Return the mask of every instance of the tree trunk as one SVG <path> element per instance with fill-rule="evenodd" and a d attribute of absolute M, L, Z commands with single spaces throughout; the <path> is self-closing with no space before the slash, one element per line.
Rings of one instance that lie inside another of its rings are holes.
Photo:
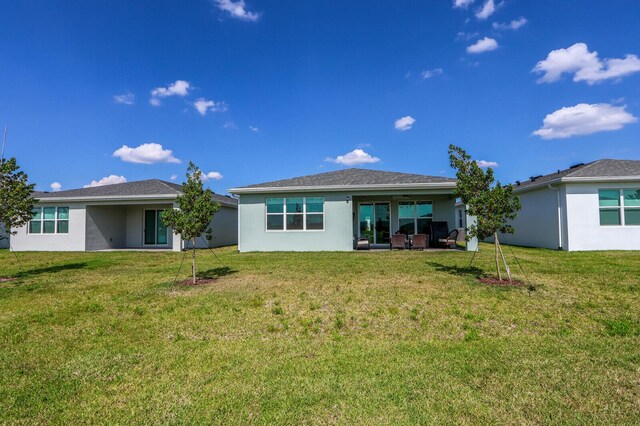
<path fill-rule="evenodd" d="M 499 250 L 503 261 L 508 278 L 510 283 L 512 282 L 511 274 L 510 273 L 510 269 L 506 261 L 503 251 L 501 247 L 501 244 L 498 244 Z"/>
<path fill-rule="evenodd" d="M 195 237 L 192 241 L 193 245 L 192 254 L 192 274 L 193 284 L 196 284 L 196 269 L 195 262 L 196 244 L 196 240 Z"/>
<path fill-rule="evenodd" d="M 497 234 L 498 233 L 494 233 L 495 253 L 495 259 L 497 274 L 500 282 L 501 280 L 502 282 L 501 270 L 500 272 L 499 261 L 499 240 Z"/>

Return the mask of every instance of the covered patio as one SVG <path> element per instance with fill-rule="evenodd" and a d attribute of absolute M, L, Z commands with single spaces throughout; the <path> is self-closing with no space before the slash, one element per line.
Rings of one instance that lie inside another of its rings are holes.
<path fill-rule="evenodd" d="M 442 249 L 457 247 L 455 240 L 464 241 L 466 218 L 460 210 L 451 190 L 444 189 L 427 192 L 421 191 L 403 194 L 392 193 L 375 195 L 365 194 L 353 196 L 353 209 L 354 249 L 383 249 L 398 248 L 409 249 L 413 248 Z M 455 241 L 446 243 L 439 241 L 451 237 Z M 416 240 L 414 245 L 414 235 Z"/>
<path fill-rule="evenodd" d="M 157 203 L 143 204 L 138 203 L 134 204 L 87 204 L 86 209 L 86 250 L 90 251 L 124 249 L 143 249 L 172 250 L 175 245 L 180 248 L 180 236 L 174 236 L 170 229 L 164 226 L 160 216 L 162 211 L 173 208 L 173 204 Z"/>

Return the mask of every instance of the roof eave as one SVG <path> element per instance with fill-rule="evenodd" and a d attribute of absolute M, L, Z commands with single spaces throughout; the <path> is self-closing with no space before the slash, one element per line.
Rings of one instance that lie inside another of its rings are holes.
<path fill-rule="evenodd" d="M 455 189 L 457 182 L 439 182 L 435 183 L 407 184 L 388 184 L 366 185 L 342 185 L 320 186 L 300 186 L 278 187 L 242 187 L 229 189 L 228 192 L 235 194 L 252 194 L 267 193 L 290 192 L 331 192 L 354 191 L 366 191 L 387 190 L 391 189 L 396 190 L 435 189 Z"/>
<path fill-rule="evenodd" d="M 159 195 L 140 195 L 118 196 L 84 196 L 80 197 L 76 196 L 62 197 L 47 197 L 41 198 L 35 197 L 39 203 L 52 202 L 98 202 L 121 201 L 147 201 L 152 200 L 169 201 L 173 202 L 179 194 L 161 194 Z M 215 199 L 213 200 L 226 207 L 237 208 L 237 204 L 230 201 L 226 201 Z"/>
<path fill-rule="evenodd" d="M 537 184 L 528 185 L 523 187 L 519 187 L 515 185 L 512 185 L 515 193 L 526 192 L 532 190 L 540 189 L 548 186 L 554 184 L 577 183 L 586 183 L 609 182 L 619 182 L 640 181 L 640 176 L 636 175 L 637 176 L 618 176 L 602 177 L 604 176 L 596 177 L 564 177 L 555 179 Z"/>
<path fill-rule="evenodd" d="M 76 201 L 80 202 L 101 201 L 120 201 L 151 200 L 155 199 L 166 200 L 173 200 L 177 198 L 177 194 L 158 194 L 156 195 L 139 195 L 117 196 L 61 196 L 43 197 L 42 198 L 34 197 L 40 202 L 57 202 L 62 201 L 69 202 Z"/>
<path fill-rule="evenodd" d="M 623 176 L 591 177 L 566 177 L 562 179 L 562 182 L 570 182 L 574 183 L 587 182 L 615 182 L 636 181 L 640 181 L 640 175 L 636 175 L 634 176 Z"/>

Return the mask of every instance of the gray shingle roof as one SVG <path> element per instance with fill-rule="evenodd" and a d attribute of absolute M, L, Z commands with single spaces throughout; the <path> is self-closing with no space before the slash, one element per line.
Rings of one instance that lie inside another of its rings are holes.
<path fill-rule="evenodd" d="M 59 198 L 97 198 L 104 197 L 115 198 L 119 197 L 154 196 L 161 196 L 174 197 L 183 193 L 181 185 L 157 179 L 146 180 L 129 182 L 100 186 L 76 189 L 54 192 L 34 192 L 34 197 L 41 200 L 45 201 L 49 199 L 53 200 Z M 215 194 L 211 198 L 224 204 L 233 205 L 237 205 L 237 200 L 231 197 Z"/>
<path fill-rule="evenodd" d="M 640 177 L 640 160 L 623 160 L 603 159 L 588 164 L 570 174 L 571 177 L 607 177 L 636 176 Z"/>
<path fill-rule="evenodd" d="M 584 164 L 579 164 L 563 170 L 559 170 L 554 173 L 539 176 L 531 178 L 525 181 L 518 182 L 514 185 L 516 189 L 524 189 L 529 187 L 542 185 L 562 179 L 581 178 L 604 178 L 627 177 L 636 177 L 640 180 L 640 160 L 625 160 L 604 159 Z"/>
<path fill-rule="evenodd" d="M 383 185 L 431 184 L 436 183 L 450 183 L 455 184 L 456 180 L 444 177 L 383 171 L 353 168 L 348 169 L 305 176 L 245 186 L 237 189 L 262 188 L 308 187 L 354 186 Z"/>

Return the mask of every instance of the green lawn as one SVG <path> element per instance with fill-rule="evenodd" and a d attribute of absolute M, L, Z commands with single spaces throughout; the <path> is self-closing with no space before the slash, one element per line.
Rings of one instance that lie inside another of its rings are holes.
<path fill-rule="evenodd" d="M 474 280 L 479 273 L 492 273 L 492 246 L 485 245 L 469 270 L 470 252 L 239 253 L 231 249 L 198 252 L 202 272 L 218 280 L 204 287 L 179 287 L 172 284 L 182 253 L 19 253 L 22 273 L 12 253 L 0 250 L 0 276 L 18 275 L 18 280 L 0 283 L 0 423 L 77 423 L 334 424 L 500 423 L 505 424 L 637 424 L 640 418 L 640 252 L 569 253 L 532 249 L 514 248 L 527 275 L 518 277 L 536 285 L 517 288 L 492 288 Z M 186 261 L 179 279 L 190 275 Z"/>

